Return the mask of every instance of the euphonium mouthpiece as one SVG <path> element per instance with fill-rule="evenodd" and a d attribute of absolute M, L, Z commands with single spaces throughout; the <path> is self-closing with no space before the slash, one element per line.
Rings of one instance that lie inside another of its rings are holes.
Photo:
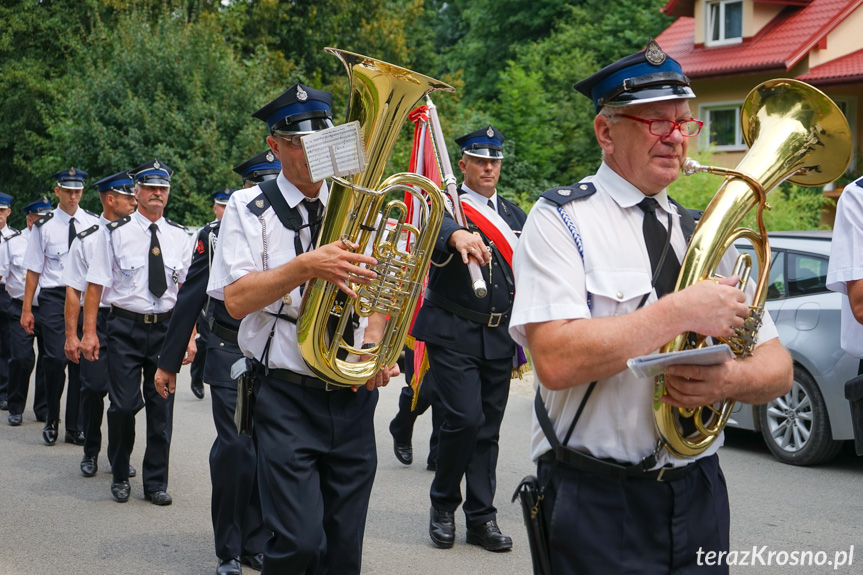
<path fill-rule="evenodd" d="M 682 173 L 686 176 L 690 176 L 702 172 L 706 172 L 708 168 L 706 168 L 693 158 L 687 157 L 682 167 Z"/>

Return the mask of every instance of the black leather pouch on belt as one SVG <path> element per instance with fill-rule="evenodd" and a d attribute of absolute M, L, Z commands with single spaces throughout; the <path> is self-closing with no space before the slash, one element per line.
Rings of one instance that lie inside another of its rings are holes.
<path fill-rule="evenodd" d="M 512 501 L 519 499 L 522 509 L 523 517 L 527 531 L 529 546 L 532 558 L 534 575 L 552 575 L 549 544 L 540 504 L 542 497 L 542 488 L 536 476 L 531 475 L 525 477 L 515 490 Z"/>
<path fill-rule="evenodd" d="M 250 358 L 243 358 L 232 366 L 232 377 L 237 380 L 237 399 L 234 420 L 238 433 L 251 436 L 253 428 L 255 399 L 254 392 L 256 379 L 260 373 L 257 368 L 260 364 Z M 235 376 L 240 369 L 245 370 Z"/>

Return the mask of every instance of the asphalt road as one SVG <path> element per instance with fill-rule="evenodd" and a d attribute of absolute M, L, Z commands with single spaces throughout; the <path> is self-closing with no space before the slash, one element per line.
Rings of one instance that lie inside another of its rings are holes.
<path fill-rule="evenodd" d="M 41 423 L 36 423 L 29 405 L 22 427 L 0 427 L 0 575 L 88 574 L 194 575 L 215 573 L 209 505 L 210 491 L 208 453 L 214 436 L 209 397 L 198 401 L 189 390 L 187 373 L 181 373 L 176 401 L 169 490 L 175 501 L 171 507 L 157 507 L 143 500 L 140 476 L 132 480 L 132 498 L 125 504 L 114 503 L 109 492 L 110 476 L 103 456 L 99 475 L 86 479 L 78 472 L 82 448 L 60 443 L 50 448 L 41 443 Z M 721 453 L 732 502 L 732 551 L 738 550 L 738 563 L 749 550 L 751 566 L 733 566 L 732 573 L 760 574 L 781 573 L 861 573 L 863 564 L 863 504 L 858 494 L 863 461 L 846 452 L 832 465 L 814 469 L 794 468 L 774 461 L 756 435 L 734 432 Z M 419 419 L 415 433 L 415 464 L 405 467 L 394 458 L 387 426 L 396 410 L 400 380 L 382 391 L 376 415 L 379 462 L 365 535 L 364 574 L 530 574 L 530 558 L 519 508 L 509 500 L 518 481 L 533 470 L 529 458 L 530 417 L 533 393 L 529 382 L 514 382 L 502 430 L 497 499 L 499 526 L 515 540 L 512 552 L 497 554 L 464 544 L 464 516 L 458 511 L 456 547 L 443 551 L 431 545 L 427 533 L 431 473 L 424 468 L 431 419 L 428 414 Z M 813 558 L 826 561 L 822 566 L 791 566 L 794 551 L 811 551 Z M 138 418 L 138 441 L 131 463 L 140 468 L 145 433 L 142 413 Z M 834 570 L 834 563 L 845 552 L 845 565 Z M 786 566 L 775 564 L 782 559 L 787 552 Z M 752 548 L 764 549 L 752 556 Z M 847 554 L 855 546 L 853 558 Z"/>

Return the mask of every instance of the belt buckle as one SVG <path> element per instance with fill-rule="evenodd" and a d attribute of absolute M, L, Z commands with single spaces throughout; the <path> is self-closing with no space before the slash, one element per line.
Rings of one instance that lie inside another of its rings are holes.
<path fill-rule="evenodd" d="M 326 393 L 327 392 L 336 391 L 340 389 L 342 387 L 331 383 L 327 381 L 324 381 L 325 385 L 324 389 Z"/>
<path fill-rule="evenodd" d="M 656 478 L 657 483 L 658 482 L 666 482 L 663 478 L 665 471 L 669 469 L 673 469 L 673 467 L 667 467 L 663 466 L 665 467 L 660 468 L 659 473 Z"/>
<path fill-rule="evenodd" d="M 488 321 L 487 326 L 493 328 L 499 326 L 502 318 L 503 313 L 491 313 Z"/>
<path fill-rule="evenodd" d="M 156 314 L 143 314 L 144 322 L 146 324 L 155 324 L 156 322 Z"/>

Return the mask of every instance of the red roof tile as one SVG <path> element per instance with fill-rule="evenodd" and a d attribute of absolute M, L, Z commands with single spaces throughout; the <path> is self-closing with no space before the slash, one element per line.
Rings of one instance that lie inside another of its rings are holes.
<path fill-rule="evenodd" d="M 798 80 L 817 85 L 829 85 L 847 83 L 851 82 L 858 83 L 863 79 L 863 50 L 858 51 L 813 68 L 807 73 L 797 77 Z"/>
<path fill-rule="evenodd" d="M 808 6 L 798 9 L 789 8 L 781 13 L 757 35 L 739 44 L 716 47 L 694 47 L 694 19 L 690 17 L 681 17 L 657 37 L 657 41 L 666 52 L 681 64 L 685 73 L 692 78 L 724 77 L 746 73 L 775 71 L 786 72 L 796 64 L 839 23 L 862 4 L 863 0 L 813 0 Z"/>

